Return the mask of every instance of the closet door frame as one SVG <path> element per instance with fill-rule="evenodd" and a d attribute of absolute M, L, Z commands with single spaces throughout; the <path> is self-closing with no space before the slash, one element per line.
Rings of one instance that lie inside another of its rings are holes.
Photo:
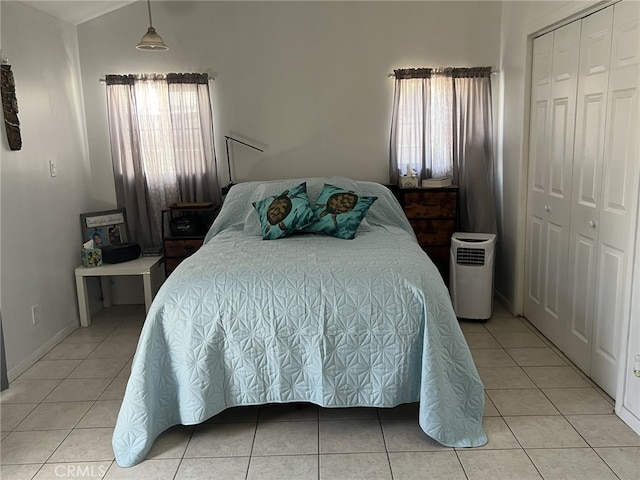
<path fill-rule="evenodd" d="M 624 335 L 630 334 L 631 315 L 640 313 L 631 306 L 631 300 L 629 296 L 632 288 L 637 288 L 640 272 L 632 270 L 632 262 L 638 263 L 637 258 L 639 251 L 634 252 L 634 244 L 637 240 L 639 225 L 640 198 L 636 198 L 635 202 L 631 202 L 628 206 L 634 209 L 629 216 L 631 220 L 629 226 L 630 233 L 628 237 L 626 255 L 624 262 L 628 267 L 624 272 L 617 274 L 625 278 L 619 283 L 627 286 L 624 298 L 618 298 L 615 302 L 615 307 L 617 314 L 616 324 L 612 336 L 613 340 L 609 339 L 610 351 L 619 352 L 616 370 L 617 387 L 613 386 L 619 393 L 611 393 L 619 399 L 622 386 L 621 381 L 627 374 L 625 367 L 628 362 L 628 346 L 631 340 Z M 558 26 L 567 24 L 578 19 L 582 19 L 605 8 L 613 8 L 621 2 L 596 5 L 586 10 L 567 10 L 565 20 L 560 20 L 549 26 L 536 29 L 532 24 L 529 37 L 530 43 L 530 52 L 532 52 L 533 39 L 555 30 Z M 516 311 L 523 312 L 527 289 L 526 274 L 527 256 L 529 251 L 528 238 L 528 233 L 523 232 L 519 252 L 519 264 L 522 269 L 518 274 L 517 287 L 518 296 L 515 300 Z M 522 177 L 522 187 L 526 189 L 528 200 L 529 192 L 530 159 L 525 150 L 526 166 L 523 170 Z M 636 195 L 639 195 L 640 181 L 640 172 L 630 172 L 629 180 L 636 190 Z M 521 207 L 521 223 L 523 230 L 527 228 L 529 207 L 526 202 Z M 525 130 L 524 137 L 527 150 L 534 139 L 530 137 L 530 125 L 525 121 Z M 607 299 L 602 296 L 595 300 L 596 304 L 594 310 L 600 309 Z M 531 117 L 532 102 L 528 101 L 525 113 L 527 120 Z M 533 69 L 530 54 L 527 73 L 530 80 Z M 637 137 L 634 146 L 636 159 L 640 148 Z M 599 258 L 598 269 L 602 271 L 606 267 Z M 533 85 L 527 85 L 527 89 L 533 97 L 534 91 Z M 640 303 L 634 298 L 634 305 Z M 635 284 L 631 284 L 633 274 Z M 558 11 L 557 18 L 562 18 Z M 624 1 L 626 5 L 632 2 Z M 562 345 L 557 345 L 562 349 Z"/>
<path fill-rule="evenodd" d="M 636 294 L 631 301 L 629 314 L 623 318 L 620 327 L 619 354 L 615 413 L 640 435 L 640 382 L 633 372 L 637 367 L 634 357 L 640 353 L 640 299 L 640 295 Z M 630 273 L 631 291 L 640 292 L 640 172 L 637 172 L 632 184 L 638 193 L 635 203 L 635 244 L 629 245 L 629 251 L 632 256 L 629 263 L 634 263 Z M 635 131 L 636 139 L 634 146 L 635 152 L 630 153 L 637 159 L 636 169 L 640 171 L 640 136 L 636 127 Z M 635 27 L 636 33 L 626 33 L 638 39 L 640 29 L 640 5 L 636 2 L 634 14 L 636 18 Z M 635 65 L 634 66 L 636 79 L 640 78 L 640 52 L 636 51 Z M 640 100 L 636 91 L 635 115 L 638 115 Z M 621 12 L 622 19 L 629 16 L 627 12 Z M 636 117 L 636 122 L 640 125 L 640 119 Z M 640 91 L 640 84 L 635 86 Z M 636 318 L 635 323 L 630 320 Z"/>

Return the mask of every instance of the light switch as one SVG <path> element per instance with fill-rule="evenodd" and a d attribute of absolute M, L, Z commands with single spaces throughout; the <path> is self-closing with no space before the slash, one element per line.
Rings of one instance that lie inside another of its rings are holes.
<path fill-rule="evenodd" d="M 56 164 L 55 162 L 50 160 L 49 162 L 50 172 L 51 177 L 56 177 L 57 175 Z"/>

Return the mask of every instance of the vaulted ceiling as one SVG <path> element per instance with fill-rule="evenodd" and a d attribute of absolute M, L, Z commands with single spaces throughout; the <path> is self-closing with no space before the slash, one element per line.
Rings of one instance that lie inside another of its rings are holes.
<path fill-rule="evenodd" d="M 23 3 L 45 12 L 64 21 L 77 25 L 127 5 L 135 2 L 137 0 L 59 0 L 21 0 Z"/>

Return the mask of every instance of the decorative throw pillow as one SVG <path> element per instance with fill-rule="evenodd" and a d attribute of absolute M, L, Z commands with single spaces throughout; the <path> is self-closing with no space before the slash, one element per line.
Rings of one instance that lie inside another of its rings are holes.
<path fill-rule="evenodd" d="M 325 183 L 327 183 L 348 190 L 358 191 L 359 186 L 356 181 L 342 177 L 334 176 L 332 177 L 319 177 L 279 180 L 260 182 L 248 182 L 252 187 L 253 191 L 249 197 L 248 209 L 244 217 L 243 224 L 243 234 L 251 236 L 262 236 L 262 230 L 259 217 L 256 211 L 252 206 L 253 202 L 271 195 L 275 195 L 302 182 L 307 182 L 307 193 L 311 206 L 313 206 Z M 362 232 L 372 231 L 372 227 L 368 222 L 369 219 L 367 215 L 362 221 L 357 231 L 356 235 Z"/>
<path fill-rule="evenodd" d="M 313 209 L 318 219 L 303 230 L 306 232 L 321 233 L 345 239 L 353 239 L 360 224 L 377 197 L 360 196 L 353 191 L 344 189 L 325 183 Z"/>
<path fill-rule="evenodd" d="M 316 216 L 313 211 L 309 202 L 306 189 L 306 181 L 277 195 L 265 198 L 252 204 L 258 214 L 261 226 L 263 239 L 268 240 L 282 238 L 295 232 L 301 230 L 306 226 L 316 220 Z"/>

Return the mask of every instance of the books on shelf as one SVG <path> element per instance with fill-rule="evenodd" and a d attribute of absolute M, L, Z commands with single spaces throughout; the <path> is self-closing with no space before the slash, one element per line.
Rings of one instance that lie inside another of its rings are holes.
<path fill-rule="evenodd" d="M 210 208 L 213 206 L 213 202 L 178 202 L 168 206 L 169 209 L 199 209 Z"/>
<path fill-rule="evenodd" d="M 436 188 L 447 187 L 452 185 L 452 181 L 451 177 L 443 177 L 439 178 L 435 178 L 423 179 L 421 183 L 421 188 Z"/>

